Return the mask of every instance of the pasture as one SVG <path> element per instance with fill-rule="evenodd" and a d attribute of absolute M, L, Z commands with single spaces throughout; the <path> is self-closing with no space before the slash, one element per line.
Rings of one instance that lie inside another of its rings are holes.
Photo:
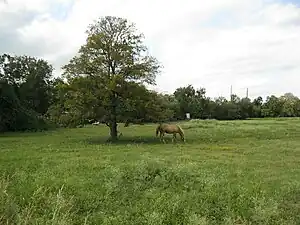
<path fill-rule="evenodd" d="M 0 192 L 0 224 L 154 224 L 188 224 L 192 225 L 217 224 L 270 224 L 291 225 L 300 223 L 300 119 L 269 119 L 238 121 L 200 121 L 182 122 L 181 125 L 185 132 L 186 142 L 171 143 L 172 135 L 165 135 L 166 144 L 161 143 L 155 136 L 156 124 L 134 125 L 128 127 L 118 126 L 123 135 L 119 143 L 113 144 L 105 143 L 109 129 L 104 125 L 72 129 L 65 129 L 36 133 L 9 133 L 0 135 L 0 167 L 1 171 Z"/>

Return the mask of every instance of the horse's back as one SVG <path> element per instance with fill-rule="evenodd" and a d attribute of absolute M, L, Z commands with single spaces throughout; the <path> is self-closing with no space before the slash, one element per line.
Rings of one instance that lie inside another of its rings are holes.
<path fill-rule="evenodd" d="M 174 124 L 162 124 L 161 127 L 166 133 L 172 133 L 177 131 L 181 129 L 180 128 L 178 125 Z"/>

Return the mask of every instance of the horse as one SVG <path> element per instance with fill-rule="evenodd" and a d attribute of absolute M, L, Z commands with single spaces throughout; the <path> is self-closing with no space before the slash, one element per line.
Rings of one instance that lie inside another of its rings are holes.
<path fill-rule="evenodd" d="M 174 142 L 175 139 L 176 141 L 176 135 L 178 132 L 180 136 L 182 141 L 185 142 L 184 132 L 182 128 L 178 125 L 174 124 L 165 124 L 161 123 L 157 126 L 156 131 L 156 136 L 157 138 L 159 132 L 160 134 L 160 140 L 164 142 L 165 143 L 164 137 L 163 139 L 165 133 L 169 134 L 173 134 L 172 142 Z"/>

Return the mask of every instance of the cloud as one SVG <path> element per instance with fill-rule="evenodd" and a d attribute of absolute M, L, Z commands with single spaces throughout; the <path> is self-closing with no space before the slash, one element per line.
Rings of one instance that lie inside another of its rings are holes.
<path fill-rule="evenodd" d="M 140 31 L 144 33 L 149 50 L 164 66 L 162 74 L 157 77 L 157 91 L 173 92 L 177 87 L 192 84 L 196 87 L 205 87 L 209 96 L 215 97 L 220 95 L 228 97 L 231 85 L 233 85 L 233 91 L 239 95 L 244 96 L 248 87 L 251 99 L 260 95 L 264 97 L 271 94 L 280 95 L 286 92 L 292 92 L 300 97 L 300 91 L 298 87 L 300 70 L 299 58 L 300 52 L 300 9 L 297 4 L 285 1 L 265 0 L 214 0 L 201 2 L 194 0 L 153 1 L 121 0 L 101 1 L 87 0 L 7 0 L 7 4 L 0 4 L 0 52 L 9 52 L 19 54 L 26 54 L 47 58 L 56 67 L 56 74 L 60 74 L 60 67 L 68 61 L 85 41 L 85 31 L 88 25 L 101 16 L 112 15 L 124 17 L 135 23 Z"/>

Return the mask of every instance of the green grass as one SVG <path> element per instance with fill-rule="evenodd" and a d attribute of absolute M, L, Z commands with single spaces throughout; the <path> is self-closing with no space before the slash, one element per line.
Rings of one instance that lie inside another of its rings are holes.
<path fill-rule="evenodd" d="M 194 121 L 181 123 L 186 135 L 186 143 L 171 144 L 171 135 L 168 136 L 167 144 L 162 144 L 155 136 L 155 125 L 120 127 L 123 136 L 118 144 L 104 143 L 109 133 L 106 126 L 88 127 L 37 133 L 19 133 L 1 134 L 0 139 L 0 167 L 2 175 L 0 179 L 0 224 L 185 224 L 270 224 L 287 225 L 300 224 L 300 119 L 265 119 L 263 120 L 231 121 Z"/>

